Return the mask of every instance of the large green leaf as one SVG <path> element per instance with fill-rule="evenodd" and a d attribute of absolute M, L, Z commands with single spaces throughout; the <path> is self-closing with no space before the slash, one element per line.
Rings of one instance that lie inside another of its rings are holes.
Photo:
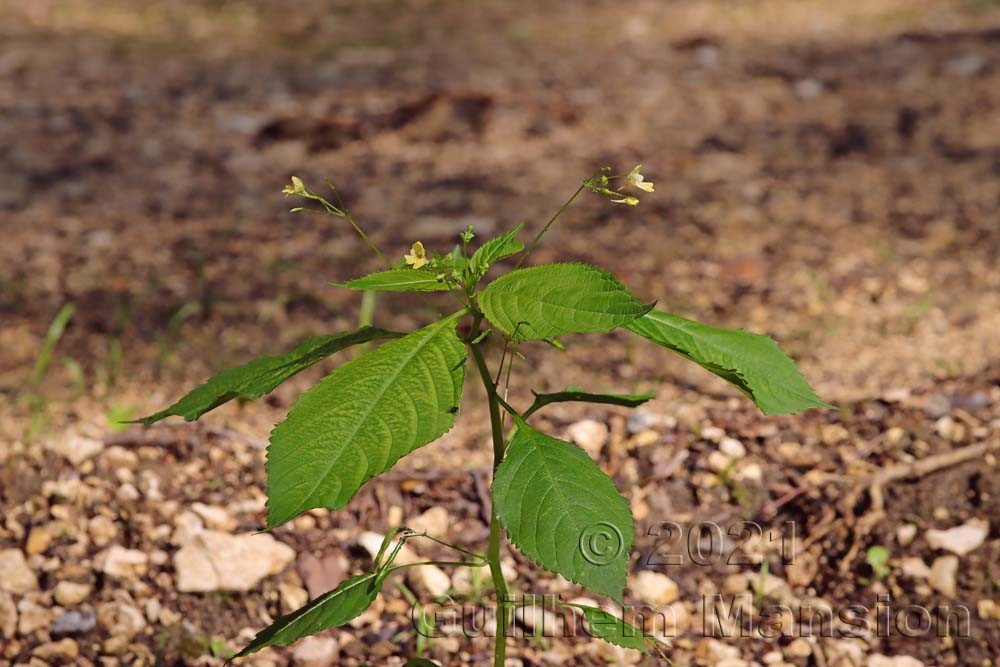
<path fill-rule="evenodd" d="M 333 509 L 343 508 L 366 480 L 391 468 L 399 458 L 439 437 L 453 426 L 460 400 L 465 373 L 466 351 L 455 330 L 458 313 L 387 344 L 340 367 L 299 398 L 286 419 L 274 428 L 267 451 L 268 495 L 268 527 L 279 525 L 310 509 L 323 507 Z"/>
<path fill-rule="evenodd" d="M 514 229 L 500 236 L 486 242 L 475 251 L 470 261 L 470 265 L 483 272 L 496 262 L 519 252 L 525 247 L 516 237 L 524 226 L 522 222 Z"/>
<path fill-rule="evenodd" d="M 532 405 L 522 415 L 525 419 L 548 404 L 562 402 L 584 402 L 613 405 L 625 407 L 636 407 L 656 397 L 652 392 L 640 394 L 603 394 L 586 392 L 575 389 L 567 389 L 561 392 L 547 393 L 534 393 L 535 399 Z"/>
<path fill-rule="evenodd" d="M 584 451 L 574 445 L 545 435 L 517 419 L 517 429 L 510 443 L 506 457 L 496 471 L 493 487 L 494 500 L 499 516 L 513 543 L 526 555 L 540 565 L 596 592 L 621 601 L 634 534 L 634 524 L 628 503 L 618 492 L 613 482 Z"/>
<path fill-rule="evenodd" d="M 594 333 L 607 332 L 624 325 L 645 314 L 653 306 L 644 304 L 633 295 L 613 276 L 600 268 L 580 263 L 562 263 L 515 270 L 490 283 L 478 297 L 478 302 L 487 318 L 497 327 L 520 340 L 543 340 L 569 333 Z"/>
<path fill-rule="evenodd" d="M 278 619 L 266 629 L 258 633 L 248 645 L 232 658 L 237 658 L 249 655 L 269 646 L 287 646 L 304 637 L 347 623 L 360 615 L 370 606 L 381 589 L 384 577 L 378 572 L 355 575 L 347 579 L 334 589 L 317 598 L 306 605 Z"/>
<path fill-rule="evenodd" d="M 290 352 L 281 356 L 264 356 L 242 365 L 224 370 L 193 390 L 166 409 L 136 421 L 148 425 L 170 416 L 181 416 L 188 421 L 196 420 L 203 414 L 235 398 L 256 399 L 272 391 L 280 384 L 299 372 L 344 348 L 378 339 L 399 337 L 401 334 L 366 326 L 354 331 L 332 335 L 316 336 L 305 339 Z"/>
<path fill-rule="evenodd" d="M 589 631 L 593 636 L 623 648 L 638 650 L 644 653 L 649 653 L 651 647 L 655 645 L 656 641 L 653 637 L 646 636 L 642 630 L 616 616 L 601 609 L 587 605 L 567 603 L 565 606 L 578 608 L 582 611 L 586 619 Z"/>
<path fill-rule="evenodd" d="M 445 280 L 438 280 L 438 274 L 432 271 L 406 268 L 402 269 L 393 269 L 377 272 L 343 283 L 331 283 L 336 285 L 358 290 L 381 291 L 445 291 L 451 288 Z"/>
<path fill-rule="evenodd" d="M 750 398 L 766 414 L 785 414 L 818 407 L 833 407 L 821 400 L 813 391 L 794 363 L 770 337 L 736 329 L 716 328 L 661 311 L 652 311 L 646 315 L 627 324 L 626 328 L 691 360 L 733 384 Z"/>

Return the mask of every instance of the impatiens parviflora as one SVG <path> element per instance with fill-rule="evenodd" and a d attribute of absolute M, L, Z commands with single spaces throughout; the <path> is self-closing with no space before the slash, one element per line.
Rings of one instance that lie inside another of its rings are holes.
<path fill-rule="evenodd" d="M 645 181 L 644 176 L 640 173 L 641 165 L 638 165 L 632 169 L 626 177 L 626 186 L 631 186 L 639 189 L 651 194 L 654 190 L 654 183 Z"/>
<path fill-rule="evenodd" d="M 420 269 L 428 263 L 424 246 L 419 240 L 418 242 L 413 243 L 409 254 L 404 254 L 404 259 L 408 265 L 415 269 Z"/>

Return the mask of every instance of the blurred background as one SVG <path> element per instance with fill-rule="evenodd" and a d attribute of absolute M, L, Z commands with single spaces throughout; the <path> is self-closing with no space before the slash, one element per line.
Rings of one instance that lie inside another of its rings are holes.
<path fill-rule="evenodd" d="M 24 549 L 32 527 L 55 521 L 88 543 L 69 553 L 70 537 L 28 557 L 41 582 L 37 607 L 58 606 L 46 591 L 72 563 L 103 605 L 120 592 L 88 574 L 99 547 L 88 527 L 96 514 L 119 522 L 110 543 L 164 555 L 138 583 L 172 592 L 171 548 L 149 533 L 173 514 L 137 521 L 128 506 L 150 501 L 151 478 L 172 502 L 235 503 L 233 485 L 261 499 L 260 441 L 320 370 L 304 375 L 258 406 L 229 405 L 211 416 L 217 434 L 180 426 L 141 438 L 120 424 L 164 406 L 211 372 L 260 354 L 282 352 L 303 336 L 357 326 L 360 296 L 328 285 L 380 266 L 343 220 L 291 213 L 281 189 L 294 173 L 316 189 L 328 178 L 385 253 L 398 258 L 417 240 L 443 253 L 469 223 L 483 239 L 523 222 L 532 235 L 584 179 L 606 164 L 622 171 L 640 163 L 657 190 L 634 209 L 586 198 L 562 219 L 532 258 L 597 262 L 658 307 L 706 322 L 772 334 L 795 357 L 818 392 L 848 412 L 764 422 L 728 386 L 658 350 L 619 337 L 620 347 L 574 338 L 567 353 L 529 349 L 512 397 L 578 384 L 595 390 L 658 391 L 653 408 L 675 446 L 707 447 L 697 434 L 709 421 L 762 447 L 788 440 L 828 447 L 820 457 L 842 473 L 855 459 L 833 446 L 877 440 L 892 426 L 912 432 L 903 445 L 996 438 L 1000 365 L 1000 5 L 990 0 L 698 0 L 566 3 L 407 1 L 0 0 L 0 498 L 8 516 L 0 547 Z M 274 613 L 276 591 L 259 598 L 213 600 L 162 592 L 163 608 L 213 610 L 196 619 L 194 658 L 170 631 L 171 660 L 213 660 L 206 637 L 232 638 L 234 628 L 260 625 L 259 605 Z M 487 465 L 480 398 L 469 389 L 469 419 L 439 443 L 405 460 L 415 470 Z M 146 621 L 119 646 L 103 647 L 109 625 L 79 641 L 80 660 L 149 660 L 165 622 L 141 605 L 149 590 L 126 586 Z M 325 537 L 280 537 L 319 553 L 394 503 L 409 512 L 434 503 L 400 496 L 364 500 Z M 380 295 L 375 323 L 398 328 L 418 325 L 434 313 L 415 299 Z M 58 608 L 35 630 L 0 633 L 0 662 L 24 659 L 49 640 Z M 588 418 L 625 429 L 618 413 L 569 408 L 553 418 L 556 431 Z M 996 633 L 968 656 L 951 646 L 952 665 L 997 657 Z M 86 499 L 50 486 L 69 479 L 100 489 Z M 994 597 L 1000 572 L 966 585 L 966 590 Z M 224 439 L 242 438 L 245 457 L 230 462 Z M 831 578 L 819 592 L 848 601 Z M 259 520 L 252 507 L 238 519 L 246 531 Z M 105 459 L 107 447 L 146 454 Z M 216 472 L 189 468 L 208 455 Z M 952 512 L 956 522 L 973 512 L 969 504 Z M 120 497 L 122 483 L 139 495 Z"/>

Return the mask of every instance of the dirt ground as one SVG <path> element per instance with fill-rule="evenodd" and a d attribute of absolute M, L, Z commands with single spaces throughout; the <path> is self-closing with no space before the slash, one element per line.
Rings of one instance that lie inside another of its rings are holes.
<path fill-rule="evenodd" d="M 445 251 L 468 223 L 484 238 L 523 222 L 533 232 L 587 176 L 606 164 L 626 169 L 640 162 L 657 189 L 634 210 L 587 198 L 569 212 L 534 255 L 534 261 L 579 260 L 605 265 L 640 296 L 682 316 L 772 334 L 795 359 L 820 395 L 843 409 L 766 419 L 727 385 L 663 351 L 616 333 L 612 342 L 575 337 L 566 352 L 526 347 L 510 400 L 523 405 L 531 389 L 654 390 L 659 397 L 632 417 L 615 409 L 560 405 L 541 420 L 553 432 L 592 446 L 632 504 L 639 526 L 632 571 L 670 576 L 677 635 L 666 654 L 674 665 L 992 665 L 1000 662 L 1000 270 L 1000 6 L 989 0 L 806 0 L 531 3 L 514 2 L 126 1 L 42 0 L 0 3 L 0 552 L 27 566 L 36 583 L 20 588 L 0 578 L 0 664 L 215 665 L 289 605 L 371 565 L 358 532 L 444 517 L 449 536 L 483 549 L 487 427 L 480 395 L 470 382 L 459 426 L 365 489 L 342 513 L 313 512 L 272 534 L 295 550 L 294 562 L 246 591 L 178 592 L 178 532 L 190 518 L 235 534 L 263 526 L 263 442 L 298 394 L 337 362 L 305 373 L 255 405 L 226 405 L 194 425 L 175 424 L 141 430 L 116 423 L 158 410 L 216 369 L 289 347 L 304 335 L 356 327 L 360 296 L 328 285 L 379 266 L 342 221 L 291 213 L 280 189 L 293 173 L 316 185 L 329 178 L 384 251 L 400 257 L 414 240 Z M 763 617 L 766 605 L 867 609 L 871 620 L 887 594 L 890 611 L 926 609 L 933 620 L 967 608 L 965 631 L 816 636 L 789 621 L 787 636 L 709 637 L 706 600 L 750 593 L 749 617 Z M 353 627 L 326 632 L 329 665 L 399 664 L 421 652 L 447 666 L 486 664 L 490 641 L 454 635 L 418 642 L 401 581 Z M 667 664 L 576 637 L 510 639 L 514 665 Z M 432 309 L 407 296 L 380 297 L 376 324 L 404 329 L 428 320 Z M 68 302 L 76 310 L 40 383 L 30 381 L 52 318 Z M 579 594 L 511 553 L 520 565 L 515 586 L 524 593 Z M 716 526 L 733 531 L 714 556 L 693 560 L 688 550 Z M 982 540 L 967 552 L 933 531 L 986 526 Z M 312 664 L 303 650 L 260 653 L 250 664 Z M 452 596 L 464 604 L 481 598 L 453 577 Z M 889 550 L 885 572 L 868 563 L 871 546 Z M 135 560 L 123 568 L 108 566 L 109 552 Z M 742 539 L 748 521 L 761 526 L 760 539 Z M 71 614 L 91 627 L 65 629 Z"/>

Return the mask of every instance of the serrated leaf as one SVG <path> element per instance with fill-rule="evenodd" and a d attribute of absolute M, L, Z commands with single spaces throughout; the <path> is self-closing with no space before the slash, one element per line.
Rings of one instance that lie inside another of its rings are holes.
<path fill-rule="evenodd" d="M 280 384 L 301 371 L 329 356 L 348 347 L 378 339 L 399 337 L 400 334 L 372 327 L 363 327 L 357 330 L 333 335 L 315 336 L 303 340 L 290 352 L 281 356 L 264 356 L 242 365 L 224 370 L 190 392 L 166 409 L 135 421 L 148 425 L 170 416 L 181 416 L 187 421 L 195 420 L 205 413 L 233 399 L 256 399 L 271 392 Z"/>
<path fill-rule="evenodd" d="M 517 418 L 517 427 L 504 460 L 495 472 L 493 494 L 499 516 L 513 543 L 527 556 L 540 565 L 596 592 L 620 602 L 626 579 L 628 561 L 634 538 L 634 524 L 628 503 L 618 492 L 612 480 L 578 446 L 544 435 Z"/>
<path fill-rule="evenodd" d="M 391 269 L 377 272 L 343 283 L 331 283 L 335 285 L 357 290 L 380 291 L 445 291 L 451 288 L 445 280 L 438 280 L 438 274 L 434 272 L 414 269 Z"/>
<path fill-rule="evenodd" d="M 652 306 L 644 304 L 610 274 L 600 268 L 580 263 L 561 263 L 515 270 L 490 283 L 477 298 L 484 315 L 497 327 L 520 340 L 543 340 L 570 333 L 604 333 L 624 325 L 647 313 Z"/>
<path fill-rule="evenodd" d="M 347 623 L 360 615 L 370 606 L 381 589 L 382 579 L 379 573 L 366 573 L 348 578 L 334 589 L 317 598 L 301 608 L 281 617 L 266 629 L 258 633 L 250 643 L 232 658 L 244 657 L 270 646 L 287 646 L 304 637 Z"/>
<path fill-rule="evenodd" d="M 656 641 L 653 637 L 646 636 L 642 630 L 618 617 L 601 609 L 586 605 L 578 604 L 567 604 L 566 606 L 575 607 L 582 611 L 587 622 L 588 629 L 593 636 L 620 647 L 648 653 Z"/>
<path fill-rule="evenodd" d="M 559 402 L 584 402 L 614 405 L 625 407 L 636 407 L 654 398 L 656 394 L 651 392 L 640 394 L 608 394 L 592 393 L 568 389 L 562 392 L 544 393 L 535 393 L 535 400 L 528 410 L 523 413 L 523 417 L 526 418 L 546 405 Z"/>
<path fill-rule="evenodd" d="M 652 311 L 644 316 L 627 324 L 626 328 L 698 364 L 734 385 L 745 394 L 767 415 L 794 413 L 806 409 L 831 406 L 816 395 L 794 363 L 771 338 L 743 330 L 712 327 L 661 311 Z"/>
<path fill-rule="evenodd" d="M 273 429 L 267 453 L 268 493 L 268 527 L 278 526 L 310 508 L 343 508 L 366 480 L 391 468 L 399 458 L 438 438 L 453 426 L 460 401 L 465 372 L 466 351 L 455 330 L 458 313 L 387 344 L 340 367 L 299 398 L 286 419 Z"/>
<path fill-rule="evenodd" d="M 521 223 L 514 229 L 500 236 L 486 242 L 475 251 L 470 261 L 471 265 L 484 271 L 496 262 L 520 252 L 524 247 L 523 243 L 515 239 L 525 224 Z"/>

